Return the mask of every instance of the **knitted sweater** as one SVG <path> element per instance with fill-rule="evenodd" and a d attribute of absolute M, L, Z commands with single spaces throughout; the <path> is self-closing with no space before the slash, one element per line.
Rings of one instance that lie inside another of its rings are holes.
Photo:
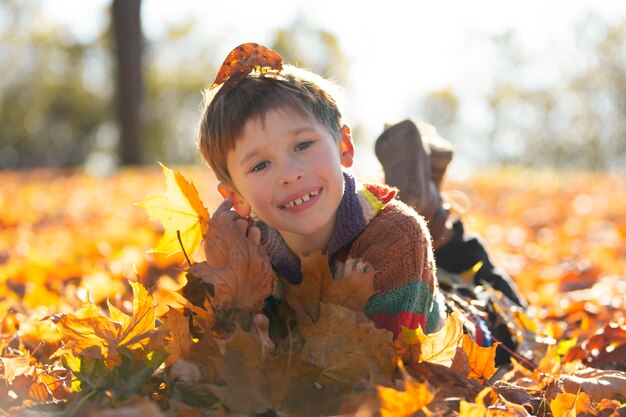
<path fill-rule="evenodd" d="M 412 330 L 421 327 L 427 334 L 439 329 L 445 318 L 444 300 L 439 290 L 435 274 L 435 265 L 429 233 L 423 217 L 395 198 L 397 190 L 384 185 L 358 184 L 350 174 L 344 172 L 344 194 L 337 213 L 335 228 L 326 252 L 334 279 L 342 279 L 356 269 L 363 271 L 375 271 L 374 286 L 378 292 L 368 300 L 364 312 L 377 326 L 391 331 L 396 338 L 404 327 Z M 298 285 L 302 280 L 299 258 L 291 252 L 277 230 L 261 224 L 262 242 L 274 268 L 285 277 L 289 285 Z"/>

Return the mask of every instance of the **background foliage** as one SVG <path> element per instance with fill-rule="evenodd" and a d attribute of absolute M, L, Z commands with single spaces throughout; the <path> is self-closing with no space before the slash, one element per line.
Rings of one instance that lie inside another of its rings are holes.
<path fill-rule="evenodd" d="M 406 112 L 433 124 L 459 147 L 459 153 L 479 163 L 518 163 L 530 165 L 599 169 L 622 167 L 626 153 L 626 107 L 626 21 L 611 26 L 600 17 L 590 14 L 577 27 L 577 48 L 569 66 L 559 68 L 559 77 L 545 77 L 546 83 L 529 85 L 527 74 L 540 71 L 541 65 L 534 57 L 521 55 L 517 33 L 505 32 L 491 40 L 499 52 L 499 69 L 491 75 L 495 80 L 493 91 L 486 91 L 481 103 L 466 102 L 450 87 L 414 97 Z M 93 41 L 79 38 L 67 28 L 51 23 L 42 12 L 41 3 L 35 0 L 19 1 L 8 0 L 1 4 L 0 51 L 4 64 L 0 70 L 0 169 L 45 166 L 86 166 L 98 172 L 109 172 L 117 166 L 120 137 L 115 106 L 115 61 L 113 35 L 110 21 Z M 169 28 L 161 38 L 145 38 L 143 50 L 144 91 L 141 112 L 140 163 L 151 163 L 156 160 L 184 163 L 199 161 L 195 147 L 195 130 L 203 86 L 210 83 L 223 57 L 215 53 L 220 38 L 198 45 L 192 42 L 201 23 L 190 21 Z M 283 55 L 286 61 L 309 68 L 346 85 L 349 62 L 336 35 L 303 19 L 277 31 L 270 45 Z M 468 108 L 477 106 L 485 108 L 492 122 L 482 131 L 467 131 Z M 371 138 L 363 137 L 359 120 L 351 120 L 357 141 L 365 142 Z"/>

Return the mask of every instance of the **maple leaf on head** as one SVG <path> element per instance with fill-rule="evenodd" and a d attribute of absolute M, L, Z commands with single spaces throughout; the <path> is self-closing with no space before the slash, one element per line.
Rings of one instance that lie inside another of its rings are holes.
<path fill-rule="evenodd" d="M 180 252 L 184 249 L 187 253 L 192 254 L 196 252 L 204 235 L 208 231 L 210 221 L 207 209 L 203 206 L 202 202 L 194 185 L 186 180 L 181 174 L 170 169 L 161 164 L 166 180 L 167 190 L 165 194 L 148 198 L 139 204 L 145 209 L 151 218 L 160 222 L 165 228 L 164 234 L 158 244 L 152 251 L 171 255 Z"/>
<path fill-rule="evenodd" d="M 219 70 L 215 80 L 209 88 L 210 90 L 222 85 L 221 89 L 218 94 L 224 94 L 236 87 L 238 83 L 256 69 L 261 75 L 268 73 L 271 69 L 279 73 L 282 69 L 283 59 L 278 53 L 267 47 L 256 43 L 244 43 L 233 49 L 227 56 Z"/>

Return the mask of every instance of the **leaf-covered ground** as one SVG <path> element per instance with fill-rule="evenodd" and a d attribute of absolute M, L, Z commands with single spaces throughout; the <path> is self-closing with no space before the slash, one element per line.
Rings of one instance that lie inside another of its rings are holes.
<path fill-rule="evenodd" d="M 150 221 L 138 202 L 163 193 L 165 186 L 160 169 L 128 170 L 102 180 L 79 173 L 42 171 L 0 173 L 0 405 L 1 415 L 139 415 L 152 416 L 249 415 L 407 415 L 429 413 L 436 415 L 623 415 L 626 389 L 626 218 L 626 180 L 618 175 L 579 173 L 560 174 L 514 170 L 489 171 L 463 182 L 445 184 L 451 198 L 466 207 L 465 228 L 481 233 L 498 264 L 512 274 L 533 307 L 515 316 L 516 328 L 524 328 L 523 347 L 529 355 L 507 369 L 491 370 L 490 351 L 481 352 L 451 318 L 440 335 L 405 334 L 402 343 L 390 344 L 386 336 L 357 315 L 346 301 L 333 298 L 332 288 L 319 289 L 317 303 L 306 305 L 299 293 L 287 293 L 298 324 L 281 342 L 268 340 L 238 299 L 225 298 L 217 282 L 202 278 L 210 266 L 214 277 L 221 261 L 210 255 L 197 277 L 186 274 L 188 267 L 184 255 L 167 256 L 148 253 L 164 234 L 161 225 Z M 211 178 L 204 169 L 182 169 L 182 173 L 195 184 L 210 214 L 220 204 Z M 252 248 L 231 243 L 230 256 L 257 258 Z M 402 357 L 407 367 L 392 372 L 394 360 Z M 312 267 L 323 287 L 325 271 Z M 256 305 L 248 296 L 244 305 Z"/>

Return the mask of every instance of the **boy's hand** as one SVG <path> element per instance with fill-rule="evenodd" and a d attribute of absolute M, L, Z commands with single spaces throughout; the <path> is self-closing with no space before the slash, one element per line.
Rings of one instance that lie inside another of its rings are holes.
<path fill-rule="evenodd" d="M 271 339 L 269 335 L 269 318 L 261 313 L 257 313 L 253 318 L 253 333 L 257 334 L 261 343 L 262 351 L 264 355 L 268 357 L 273 356 L 276 352 L 276 345 Z"/>
<path fill-rule="evenodd" d="M 216 210 L 212 217 L 213 221 L 218 225 L 225 225 L 229 222 L 234 222 L 237 229 L 253 243 L 257 246 L 260 244 L 261 233 L 259 228 L 253 224 L 251 220 L 239 216 L 236 211 L 230 210 L 233 206 L 233 201 L 227 197 Z"/>

